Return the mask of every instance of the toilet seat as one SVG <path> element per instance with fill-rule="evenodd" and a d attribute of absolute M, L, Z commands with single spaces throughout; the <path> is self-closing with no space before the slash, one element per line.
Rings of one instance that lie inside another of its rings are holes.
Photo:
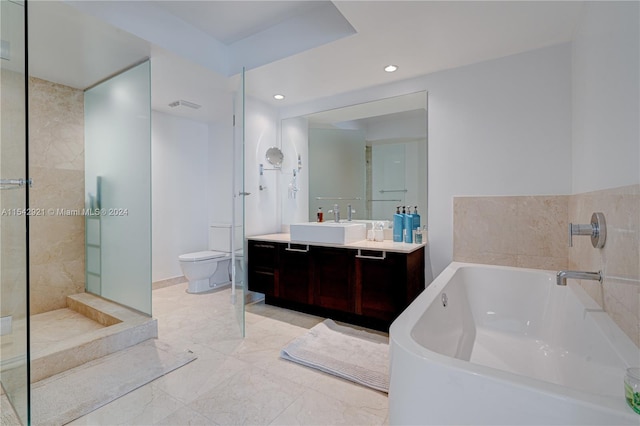
<path fill-rule="evenodd" d="M 190 253 L 184 254 L 179 256 L 179 261 L 190 262 L 195 262 L 214 259 L 219 258 L 228 257 L 229 253 L 222 252 L 216 251 L 201 251 L 199 252 Z"/>

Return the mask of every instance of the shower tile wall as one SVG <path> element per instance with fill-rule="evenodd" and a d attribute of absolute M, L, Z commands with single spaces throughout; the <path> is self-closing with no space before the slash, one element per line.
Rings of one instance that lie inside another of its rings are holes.
<path fill-rule="evenodd" d="M 84 292 L 85 272 L 84 246 L 85 232 L 84 216 L 73 216 L 70 212 L 81 211 L 84 206 L 84 118 L 83 91 L 35 78 L 30 78 L 29 95 L 29 167 L 34 183 L 30 193 L 30 208 L 35 209 L 44 209 L 45 215 L 30 217 L 30 293 L 31 315 L 66 307 L 65 296 Z"/>
<path fill-rule="evenodd" d="M 462 197 L 454 197 L 454 261 L 479 263 L 552 270 L 569 269 L 592 271 L 602 270 L 605 277 L 603 285 L 588 281 L 581 281 L 581 285 L 594 300 L 600 304 L 622 330 L 640 347 L 640 184 L 626 187 L 568 196 Z M 607 224 L 607 240 L 604 248 L 600 250 L 594 249 L 588 237 L 574 237 L 573 247 L 569 248 L 567 238 L 568 222 L 589 224 L 591 215 L 595 211 L 604 212 Z"/>
<path fill-rule="evenodd" d="M 22 220 L 15 226 L 3 226 L 0 230 L 0 245 L 2 249 L 2 255 L 0 259 L 3 265 L 2 270 L 2 298 L 0 298 L 0 316 L 14 316 L 14 321 L 19 318 L 24 319 L 24 285 L 25 281 L 24 258 L 24 236 Z M 2 156 L 0 156 L 0 169 L 2 169 L 2 178 L 22 177 L 24 173 L 24 164 L 13 159 L 18 158 L 24 158 L 24 130 L 21 124 L 13 126 L 8 126 L 3 122 L 0 132 L 0 138 L 2 142 Z M 0 73 L 1 84 L 3 93 L 0 99 L 0 112 L 5 117 L 12 117 L 17 118 L 23 116 L 24 102 L 23 98 L 24 78 L 22 74 L 3 69 Z M 0 208 L 16 207 L 16 194 L 11 191 L 0 191 Z M 2 346 L 2 350 L 6 351 L 6 346 Z M 3 344 L 9 339 L 5 338 Z"/>
<path fill-rule="evenodd" d="M 594 271 L 602 270 L 605 278 L 602 286 L 589 281 L 581 281 L 582 285 L 595 301 L 603 307 L 623 331 L 640 347 L 640 184 L 625 187 L 573 195 L 569 202 L 569 220 L 574 223 L 589 223 L 592 212 L 604 212 L 607 228 L 607 240 L 602 250 L 593 249 L 589 238 L 582 237 L 574 238 L 574 245 L 569 250 L 569 269 Z"/>

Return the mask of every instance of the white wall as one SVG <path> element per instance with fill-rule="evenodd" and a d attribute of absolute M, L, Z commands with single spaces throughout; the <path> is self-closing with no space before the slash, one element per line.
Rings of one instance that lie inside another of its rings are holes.
<path fill-rule="evenodd" d="M 182 275 L 178 260 L 180 254 L 208 249 L 209 203 L 209 192 L 207 192 L 209 143 L 208 128 L 205 124 L 153 111 L 152 120 L 152 282 Z"/>
<path fill-rule="evenodd" d="M 229 105 L 229 122 L 207 124 L 176 117 L 158 112 L 153 112 L 152 147 L 153 209 L 153 247 L 152 280 L 157 281 L 182 275 L 177 257 L 184 253 L 208 249 L 208 226 L 214 223 L 231 223 L 232 189 L 233 140 L 234 136 L 231 118 L 233 112 L 232 97 L 228 99 L 218 100 Z M 276 145 L 277 114 L 272 108 L 248 98 L 246 102 L 245 137 L 245 190 L 252 194 L 246 198 L 246 234 L 251 235 L 280 232 L 280 200 L 277 182 L 279 171 L 266 174 L 268 190 L 259 192 L 258 163 L 265 163 L 264 155 L 268 148 Z"/>
<path fill-rule="evenodd" d="M 296 193 L 296 198 L 289 198 L 286 193 L 288 182 L 292 177 L 292 172 L 293 168 L 289 167 L 284 171 L 280 187 L 282 196 L 282 225 L 287 226 L 292 223 L 307 222 L 309 215 L 308 203 L 309 175 L 308 134 L 308 119 L 301 117 L 281 121 L 281 134 L 282 148 L 285 159 L 297 159 L 299 154 L 301 159 L 301 169 L 297 173 L 297 183 L 300 190 Z M 290 167 L 291 163 L 287 162 Z"/>
<path fill-rule="evenodd" d="M 442 271 L 452 260 L 452 197 L 460 195 L 552 195 L 569 193 L 571 188 L 571 44 L 562 44 L 464 67 L 448 70 L 393 84 L 376 87 L 281 110 L 281 117 L 285 118 L 422 90 L 428 90 L 429 195 L 428 214 L 430 252 L 434 276 Z"/>
<path fill-rule="evenodd" d="M 209 145 L 207 179 L 208 203 L 209 223 L 231 223 L 232 215 L 232 192 L 233 154 L 233 128 L 231 120 L 232 114 L 231 108 L 229 114 L 229 121 L 225 123 L 210 124 L 208 128 L 208 137 Z"/>
<path fill-rule="evenodd" d="M 427 79 L 429 94 L 429 237 L 434 274 L 439 274 L 452 259 L 452 197 L 464 195 L 544 195 L 567 194 L 570 189 L 571 163 L 571 76 L 570 45 L 566 45 L 538 50 L 436 74 Z"/>
<path fill-rule="evenodd" d="M 279 187 L 282 177 L 280 171 L 266 171 L 262 177 L 259 176 L 259 164 L 263 163 L 266 169 L 273 167 L 266 162 L 265 155 L 268 148 L 281 146 L 277 140 L 278 115 L 276 110 L 268 105 L 257 100 L 247 97 L 245 103 L 245 191 L 252 193 L 245 198 L 245 234 L 249 236 L 280 232 L 280 223 L 281 219 L 280 208 L 281 203 Z M 281 169 L 286 170 L 292 169 L 297 163 L 297 159 L 285 157 Z M 262 184 L 266 189 L 261 191 L 258 187 Z"/>
<path fill-rule="evenodd" d="M 640 34 L 639 30 L 640 8 L 639 2 L 586 2 L 583 15 L 576 32 L 573 54 L 573 159 L 572 189 L 574 194 L 640 183 Z"/>

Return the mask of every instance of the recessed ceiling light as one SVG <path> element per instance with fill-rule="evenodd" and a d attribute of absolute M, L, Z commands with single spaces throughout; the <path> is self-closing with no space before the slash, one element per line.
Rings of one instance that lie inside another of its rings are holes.
<path fill-rule="evenodd" d="M 284 95 L 280 94 L 276 94 L 272 97 L 274 97 L 274 99 L 278 100 L 282 100 L 286 97 Z"/>
<path fill-rule="evenodd" d="M 392 73 L 390 72 L 395 72 L 398 68 L 398 66 L 396 65 L 388 65 L 383 69 L 387 72 Z"/>

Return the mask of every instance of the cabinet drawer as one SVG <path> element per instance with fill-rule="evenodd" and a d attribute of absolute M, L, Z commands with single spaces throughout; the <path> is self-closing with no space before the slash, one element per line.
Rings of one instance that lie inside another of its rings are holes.
<path fill-rule="evenodd" d="M 277 268 L 277 251 L 278 246 L 276 243 L 259 241 L 249 241 L 248 248 L 248 260 L 250 263 L 251 267 Z"/>
<path fill-rule="evenodd" d="M 249 283 L 248 288 L 251 291 L 262 293 L 268 296 L 273 296 L 275 292 L 275 273 L 271 270 L 267 270 L 258 268 L 256 269 L 252 269 L 249 271 L 248 278 Z"/>

